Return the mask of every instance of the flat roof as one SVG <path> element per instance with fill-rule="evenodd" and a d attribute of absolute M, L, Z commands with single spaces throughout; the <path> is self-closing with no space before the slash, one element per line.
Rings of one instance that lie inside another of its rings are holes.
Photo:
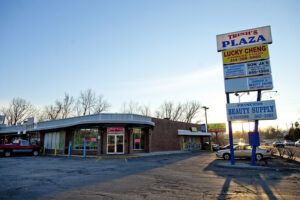
<path fill-rule="evenodd" d="M 178 131 L 178 135 L 194 136 L 211 136 L 211 133 L 198 131 L 192 132 L 194 131 L 187 130 L 183 130 L 179 129 Z"/>
<path fill-rule="evenodd" d="M 0 134 L 15 133 L 26 131 L 27 132 L 39 131 L 55 129 L 64 128 L 70 127 L 78 125 L 91 124 L 131 124 L 144 125 L 155 126 L 155 122 L 152 122 L 151 117 L 144 116 L 135 114 L 105 113 L 90 115 L 74 117 L 70 118 L 54 120 L 40 122 L 32 124 L 25 124 L 14 126 L 0 126 Z"/>

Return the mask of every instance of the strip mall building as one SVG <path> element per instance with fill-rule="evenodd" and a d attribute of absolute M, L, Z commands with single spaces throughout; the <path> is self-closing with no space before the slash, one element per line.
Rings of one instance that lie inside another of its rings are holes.
<path fill-rule="evenodd" d="M 16 139 L 21 138 L 30 140 L 32 142 L 37 142 L 43 145 L 48 153 L 52 153 L 56 147 L 58 154 L 67 154 L 70 144 L 71 154 L 83 154 L 84 142 L 86 145 L 86 154 L 91 155 L 114 154 L 125 154 L 140 153 L 160 151 L 185 150 L 193 150 L 204 149 L 204 142 L 209 142 L 211 134 L 206 132 L 202 132 L 204 125 L 179 122 L 166 119 L 161 119 L 132 114 L 106 114 L 100 114 L 76 117 L 71 118 L 47 121 L 29 124 L 26 123 L 21 125 L 13 126 L 0 125 L 0 144 L 11 143 Z"/>

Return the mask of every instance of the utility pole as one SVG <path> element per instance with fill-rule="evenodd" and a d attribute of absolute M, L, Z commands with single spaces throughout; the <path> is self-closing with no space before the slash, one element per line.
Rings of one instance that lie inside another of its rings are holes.
<path fill-rule="evenodd" d="M 207 117 L 207 111 L 209 108 L 210 107 L 203 106 L 201 107 L 205 110 L 205 114 L 206 126 L 206 133 L 208 130 Z"/>
<path fill-rule="evenodd" d="M 207 116 L 207 111 L 209 108 L 210 107 L 203 106 L 201 107 L 205 110 L 205 114 L 206 126 L 206 132 L 208 132 Z M 212 142 L 210 138 L 209 137 L 210 150 L 213 151 L 212 146 Z"/>

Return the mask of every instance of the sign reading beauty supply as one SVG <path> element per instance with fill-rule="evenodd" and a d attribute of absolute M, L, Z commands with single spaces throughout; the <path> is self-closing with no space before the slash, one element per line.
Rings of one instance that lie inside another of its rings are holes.
<path fill-rule="evenodd" d="M 231 79 L 225 79 L 225 91 L 226 93 L 237 92 L 243 92 L 257 90 L 268 90 L 273 89 L 273 85 L 272 76 L 270 75 L 264 75 L 262 76 L 257 76 L 241 78 Z"/>
<path fill-rule="evenodd" d="M 208 132 L 226 132 L 226 127 L 225 123 L 215 123 L 211 124 L 208 124 Z"/>
<path fill-rule="evenodd" d="M 266 26 L 262 27 L 251 29 L 235 32 L 217 35 L 217 50 L 220 51 L 237 48 L 241 48 L 243 47 L 256 45 L 263 44 L 268 44 L 272 43 L 271 31 L 270 26 Z"/>
<path fill-rule="evenodd" d="M 267 74 L 271 74 L 271 70 L 269 58 L 268 60 L 264 60 L 251 62 L 238 64 L 230 65 L 224 65 L 224 77 L 225 79 L 230 78 L 234 78 L 250 76 L 262 75 Z"/>
<path fill-rule="evenodd" d="M 242 120 L 270 120 L 277 119 L 277 116 L 275 102 L 274 100 L 269 100 L 267 101 L 248 102 L 240 103 L 236 103 L 228 104 L 226 105 L 228 122 L 229 121 Z"/>
<path fill-rule="evenodd" d="M 268 59 L 269 57 L 268 48 L 267 44 L 263 45 L 249 47 L 238 49 L 224 51 L 222 52 L 223 58 L 223 65 L 236 63 L 247 62 L 257 60 Z"/>

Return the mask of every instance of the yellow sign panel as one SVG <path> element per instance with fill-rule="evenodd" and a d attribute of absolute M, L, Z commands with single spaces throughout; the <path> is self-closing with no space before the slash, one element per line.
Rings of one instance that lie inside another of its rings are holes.
<path fill-rule="evenodd" d="M 224 123 L 216 123 L 212 124 L 208 124 L 208 132 L 226 132 L 226 124 Z"/>
<path fill-rule="evenodd" d="M 269 58 L 268 47 L 266 44 L 264 45 L 254 46 L 238 49 L 229 50 L 225 51 L 222 52 L 223 58 L 223 64 L 228 64 L 246 62 L 251 61 L 264 59 L 268 59 Z"/>

